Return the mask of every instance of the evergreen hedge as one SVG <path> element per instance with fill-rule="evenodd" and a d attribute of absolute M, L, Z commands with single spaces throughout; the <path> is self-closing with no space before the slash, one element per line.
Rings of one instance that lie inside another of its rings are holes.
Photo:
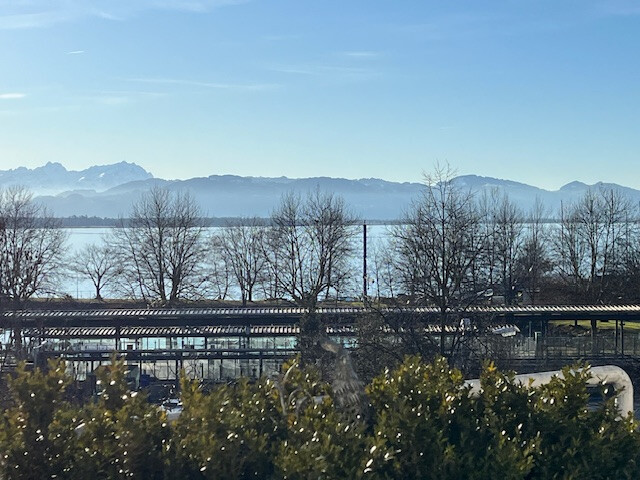
<path fill-rule="evenodd" d="M 619 418 L 612 398 L 595 407 L 589 406 L 586 386 L 589 370 L 565 369 L 564 376 L 538 388 L 526 388 L 488 363 L 482 375 L 482 393 L 470 398 L 459 371 L 450 368 L 442 358 L 426 364 L 417 357 L 408 357 L 396 370 L 383 372 L 366 387 L 370 411 L 356 419 L 335 407 L 330 385 L 322 381 L 314 368 L 299 369 L 293 360 L 278 379 L 261 379 L 252 384 L 245 380 L 204 393 L 197 382 L 182 379 L 183 412 L 175 423 L 168 422 L 165 413 L 145 400 L 144 395 L 127 391 L 123 361 L 116 360 L 99 374 L 102 391 L 96 400 L 80 407 L 70 402 L 66 393 L 71 381 L 60 362 L 51 362 L 46 371 L 26 371 L 23 366 L 9 382 L 10 405 L 0 413 L 0 479 L 8 479 L 237 479 L 341 479 L 352 478 L 379 479 L 583 479 L 640 478 L 640 436 L 633 418 Z"/>

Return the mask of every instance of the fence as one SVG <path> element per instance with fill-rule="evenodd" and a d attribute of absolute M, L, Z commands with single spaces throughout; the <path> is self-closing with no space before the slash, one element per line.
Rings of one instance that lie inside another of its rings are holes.
<path fill-rule="evenodd" d="M 486 358 L 507 359 L 578 359 L 583 358 L 640 356 L 640 334 L 636 333 L 622 336 L 613 334 L 607 335 L 573 337 L 569 336 L 553 337 L 542 337 L 536 338 L 528 337 L 490 338 L 476 347 L 478 353 Z"/>

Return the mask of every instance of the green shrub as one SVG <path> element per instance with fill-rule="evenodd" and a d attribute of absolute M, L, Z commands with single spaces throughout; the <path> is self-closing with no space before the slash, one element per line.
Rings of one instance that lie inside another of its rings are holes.
<path fill-rule="evenodd" d="M 65 401 L 65 391 L 70 382 L 61 363 L 51 362 L 46 371 L 28 371 L 22 366 L 8 385 L 12 405 L 0 413 L 0 479 L 64 478 L 69 479 L 249 479 L 326 479 L 349 478 L 393 479 L 541 479 L 552 478 L 575 479 L 640 478 L 640 436 L 631 417 L 620 419 L 612 398 L 595 407 L 589 407 L 586 386 L 588 369 L 564 369 L 564 375 L 536 389 L 515 382 L 513 375 L 499 372 L 489 363 L 483 370 L 480 395 L 471 397 L 459 371 L 450 368 L 442 358 L 427 365 L 417 357 L 408 357 L 398 368 L 378 375 L 367 388 L 371 415 L 356 421 L 334 404 L 330 385 L 322 381 L 315 368 L 299 368 L 296 360 L 288 363 L 279 378 L 221 386 L 205 394 L 198 383 L 182 379 L 183 414 L 170 426 L 163 411 L 127 389 L 123 362 L 114 358 L 111 365 L 98 373 L 102 390 L 96 400 L 80 407 Z"/>
<path fill-rule="evenodd" d="M 588 409 L 588 395 L 586 387 L 586 380 L 590 375 L 587 370 L 576 370 L 565 367 L 563 371 L 565 379 L 555 378 L 549 383 L 537 388 L 531 397 L 532 407 L 522 412 L 525 431 L 530 440 L 538 443 L 536 460 L 532 472 L 532 478 L 570 478 L 575 479 L 640 478 L 640 446 L 637 425 L 631 417 L 617 420 L 618 414 L 613 398 L 606 401 L 598 408 L 594 410 Z"/>
<path fill-rule="evenodd" d="M 501 401 L 502 390 L 489 401 L 469 397 L 460 372 L 450 369 L 444 359 L 439 359 L 428 365 L 422 363 L 418 357 L 409 357 L 395 370 L 376 377 L 368 389 L 376 416 L 370 443 L 369 454 L 364 470 L 370 478 L 445 479 L 468 478 L 523 478 L 531 467 L 528 448 L 522 445 L 520 435 L 516 428 L 506 431 L 507 426 L 492 407 Z"/>
<path fill-rule="evenodd" d="M 174 478 L 205 479 L 222 479 L 267 478 L 273 474 L 274 468 L 273 460 L 277 447 L 284 435 L 284 425 L 268 380 L 264 379 L 252 385 L 244 380 L 233 386 L 222 386 L 207 394 L 201 392 L 197 383 L 182 379 L 182 400 L 184 409 L 173 429 L 172 451 L 170 455 Z"/>
<path fill-rule="evenodd" d="M 73 463 L 69 448 L 75 447 L 75 437 L 72 424 L 68 415 L 69 406 L 65 399 L 65 391 L 70 381 L 61 362 L 50 361 L 46 372 L 39 370 L 32 372 L 26 370 L 24 365 L 19 365 L 16 377 L 9 379 L 8 386 L 12 405 L 0 415 L 0 478 L 22 479 L 51 478 L 65 478 L 66 473 Z"/>
<path fill-rule="evenodd" d="M 364 423 L 349 421 L 348 417 L 337 410 L 332 399 L 330 386 L 321 380 L 318 371 L 312 368 L 300 370 L 293 364 L 287 364 L 284 370 L 288 373 L 284 382 L 282 376 L 275 393 L 283 402 L 287 425 L 286 437 L 280 446 L 276 460 L 278 478 L 297 479 L 323 479 L 356 478 L 360 470 L 360 463 L 365 448 Z"/>
<path fill-rule="evenodd" d="M 143 478 L 147 480 L 158 480 L 164 478 L 164 450 L 169 441 L 170 434 L 165 415 L 159 408 L 148 403 L 145 397 L 137 392 L 130 392 L 125 377 L 124 361 L 112 357 L 111 364 L 98 370 L 98 384 L 101 390 L 96 401 L 88 404 L 77 413 L 82 422 L 78 432 L 76 455 L 74 463 L 74 478 L 114 479 L 135 478 Z"/>

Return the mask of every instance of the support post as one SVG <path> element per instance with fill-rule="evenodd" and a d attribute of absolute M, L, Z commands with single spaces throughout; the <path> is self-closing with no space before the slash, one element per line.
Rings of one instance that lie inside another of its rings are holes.
<path fill-rule="evenodd" d="M 115 350 L 119 351 L 120 349 L 120 334 L 121 332 L 120 325 L 117 325 L 115 331 Z"/>
<path fill-rule="evenodd" d="M 367 227 L 366 222 L 363 225 L 363 305 L 367 307 L 368 289 L 367 264 Z"/>

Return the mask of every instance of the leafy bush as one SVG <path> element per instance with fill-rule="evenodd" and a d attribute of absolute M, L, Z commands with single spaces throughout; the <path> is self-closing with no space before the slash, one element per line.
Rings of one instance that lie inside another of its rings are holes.
<path fill-rule="evenodd" d="M 184 409 L 173 429 L 172 451 L 169 456 L 175 478 L 204 479 L 223 479 L 267 478 L 273 475 L 274 469 L 273 459 L 278 445 L 284 437 L 284 425 L 268 380 L 263 379 L 252 385 L 244 379 L 234 386 L 222 386 L 207 394 L 201 392 L 197 383 L 182 379 L 182 400 Z"/>
<path fill-rule="evenodd" d="M 170 437 L 165 415 L 156 407 L 148 403 L 144 395 L 129 391 L 125 377 L 124 361 L 112 358 L 112 364 L 97 371 L 98 383 L 101 389 L 96 401 L 85 406 L 77 415 L 81 423 L 76 427 L 77 439 L 77 447 L 74 452 L 72 478 L 95 478 L 99 479 L 140 478 L 155 480 L 164 478 L 164 451 Z"/>
<path fill-rule="evenodd" d="M 39 478 L 64 478 L 70 464 L 67 454 L 74 446 L 74 432 L 66 414 L 70 406 L 65 401 L 65 390 L 70 381 L 61 362 L 50 361 L 46 372 L 39 371 L 27 372 L 24 365 L 19 366 L 16 377 L 9 379 L 8 385 L 12 405 L 0 415 L 0 478 L 21 479 L 29 480 Z"/>
<path fill-rule="evenodd" d="M 285 365 L 285 374 L 277 382 L 277 393 L 287 424 L 286 437 L 280 445 L 276 460 L 278 478 L 297 479 L 323 479 L 356 478 L 360 469 L 360 459 L 364 450 L 364 425 L 360 422 L 354 422 L 335 408 L 330 386 L 321 380 L 317 371 L 309 368 L 302 370 L 298 369 L 295 362 Z"/>
<path fill-rule="evenodd" d="M 38 369 L 30 373 L 21 365 L 16 376 L 8 383 L 14 405 L 2 413 L 0 435 L 0 478 L 15 479 L 36 479 L 53 478 L 86 479 L 148 478 L 152 480 L 164 478 L 164 459 L 163 446 L 169 438 L 169 431 L 163 419 L 164 414 L 135 392 L 129 392 L 125 379 L 124 362 L 114 358 L 111 365 L 98 371 L 98 382 L 104 387 L 96 401 L 79 408 L 65 401 L 65 389 L 71 383 L 62 362 L 50 362 L 45 373 Z"/>
<path fill-rule="evenodd" d="M 165 414 L 141 395 L 127 391 L 123 362 L 114 358 L 112 365 L 99 371 L 101 394 L 85 406 L 76 406 L 65 400 L 69 381 L 62 363 L 51 362 L 46 370 L 27 371 L 23 366 L 9 383 L 11 405 L 0 413 L 0 479 L 83 478 L 206 479 L 326 479 L 349 478 L 394 479 L 435 479 L 640 478 L 640 436 L 633 418 L 619 418 L 612 398 L 589 409 L 586 385 L 588 369 L 564 369 L 564 376 L 533 389 L 515 382 L 513 375 L 499 372 L 491 364 L 484 366 L 480 395 L 471 397 L 460 372 L 450 368 L 442 358 L 427 365 L 417 357 L 408 357 L 397 369 L 379 374 L 367 388 L 371 414 L 355 420 L 337 407 L 330 387 L 313 368 L 300 369 L 296 361 L 288 362 L 279 378 L 225 385 L 204 393 L 198 383 L 182 379 L 183 413 L 175 423 L 168 424 Z"/>

